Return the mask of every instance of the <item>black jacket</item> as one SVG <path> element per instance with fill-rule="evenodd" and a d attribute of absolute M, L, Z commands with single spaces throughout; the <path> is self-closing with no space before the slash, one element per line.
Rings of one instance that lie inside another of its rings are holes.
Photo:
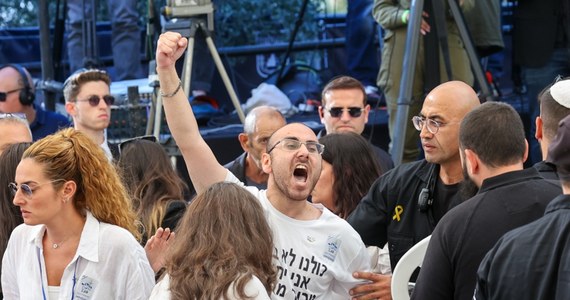
<path fill-rule="evenodd" d="M 429 207 L 427 211 L 421 212 L 419 209 L 418 200 L 421 190 L 427 187 L 432 171 L 435 177 L 439 172 L 439 166 L 431 164 L 423 160 L 400 165 L 389 171 L 375 181 L 368 193 L 362 200 L 347 220 L 360 235 L 366 245 L 371 245 L 383 247 L 388 241 L 392 270 L 403 254 L 415 244 L 432 233 L 438 221 L 433 216 L 433 206 Z"/>
<path fill-rule="evenodd" d="M 515 299 L 519 300 L 554 299 L 570 299 L 570 236 L 570 195 L 560 195 L 548 204 L 545 215 L 537 221 L 511 231 L 504 235 L 487 254 L 479 267 L 477 274 L 477 287 L 474 299 Z"/>
<path fill-rule="evenodd" d="M 224 167 L 234 174 L 240 181 L 245 183 L 246 181 L 245 168 L 245 160 L 248 152 L 244 152 L 234 160 L 224 165 Z"/>
<path fill-rule="evenodd" d="M 472 299 L 475 288 L 477 268 L 485 255 L 506 232 L 534 221 L 542 216 L 549 202 L 562 192 L 560 188 L 555 182 L 543 179 L 533 167 L 524 170 L 512 171 L 488 178 L 483 181 L 478 194 L 448 212 L 440 221 L 433 233 L 411 299 L 437 299 L 441 300 L 450 299 Z M 515 297 L 506 299 L 520 299 Z M 534 272 L 533 268 L 527 271 Z"/>
<path fill-rule="evenodd" d="M 535 168 L 543 178 L 551 180 L 559 180 L 555 165 L 549 162 L 543 161 L 541 161 L 533 165 L 533 168 Z"/>

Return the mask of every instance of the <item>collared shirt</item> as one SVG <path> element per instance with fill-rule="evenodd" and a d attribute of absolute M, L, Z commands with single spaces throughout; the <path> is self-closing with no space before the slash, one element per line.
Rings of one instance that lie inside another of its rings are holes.
<path fill-rule="evenodd" d="M 112 162 L 113 160 L 113 155 L 110 148 L 106 138 L 105 139 L 104 141 L 100 146 L 103 150 L 107 158 Z"/>
<path fill-rule="evenodd" d="M 550 299 L 570 299 L 570 236 L 570 195 L 560 195 L 550 202 L 543 217 L 534 222 L 506 233 L 487 254 L 479 267 L 477 274 L 477 286 L 474 299 L 515 299 L 519 300 Z"/>
<path fill-rule="evenodd" d="M 472 298 L 475 287 L 476 272 L 480 262 L 502 235 L 513 229 L 529 223 L 541 217 L 544 213 L 546 207 L 552 199 L 561 193 L 560 187 L 551 181 L 543 179 L 533 167 L 527 169 L 504 173 L 484 180 L 477 195 L 457 206 L 444 215 L 433 232 L 411 299 L 468 299 Z"/>
<path fill-rule="evenodd" d="M 34 121 L 30 124 L 30 128 L 34 141 L 38 140 L 48 135 L 56 132 L 59 130 L 70 126 L 71 122 L 64 116 L 58 113 L 50 111 L 46 111 L 39 106 L 33 105 L 36 111 L 36 115 Z"/>
<path fill-rule="evenodd" d="M 553 164 L 549 162 L 543 160 L 533 165 L 533 168 L 535 168 L 543 178 L 551 180 L 558 180 L 559 178 L 556 170 L 556 166 Z"/>
<path fill-rule="evenodd" d="M 120 227 L 100 222 L 88 211 L 86 220 L 75 256 L 64 270 L 61 280 L 59 299 L 69 299 L 74 295 L 75 299 L 147 299 L 154 285 L 154 273 L 150 266 L 143 248 L 139 244 L 130 232 Z M 46 229 L 45 225 L 32 226 L 21 224 L 12 232 L 2 263 L 2 272 L 1 277 L 4 299 L 43 299 L 42 290 L 47 298 L 48 288 L 42 241 Z"/>

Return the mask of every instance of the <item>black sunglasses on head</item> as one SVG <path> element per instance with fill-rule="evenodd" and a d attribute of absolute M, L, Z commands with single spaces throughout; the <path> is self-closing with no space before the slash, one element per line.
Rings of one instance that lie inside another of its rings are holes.
<path fill-rule="evenodd" d="M 158 142 L 158 139 L 153 135 L 144 135 L 146 136 L 141 136 L 128 139 L 122 142 L 118 145 L 119 154 L 121 153 L 126 146 L 127 145 L 130 143 L 141 140 L 144 140 L 156 143 Z"/>
<path fill-rule="evenodd" d="M 22 90 L 24 88 L 17 88 L 19 89 L 15 89 L 10 91 L 4 92 L 0 92 L 0 102 L 2 102 L 6 101 L 8 95 L 15 92 Z"/>
<path fill-rule="evenodd" d="M 77 102 L 89 102 L 90 106 L 95 107 L 99 105 L 101 99 L 109 106 L 113 105 L 115 101 L 115 99 L 114 97 L 110 95 L 106 95 L 102 97 L 102 98 L 96 95 L 92 95 L 85 99 L 81 100 L 77 99 Z"/>
<path fill-rule="evenodd" d="M 355 118 L 360 117 L 364 108 L 356 107 L 349 107 L 347 108 L 349 115 L 353 118 Z M 328 110 L 328 111 L 332 117 L 337 118 L 342 116 L 344 109 L 345 108 L 339 107 L 333 107 Z"/>

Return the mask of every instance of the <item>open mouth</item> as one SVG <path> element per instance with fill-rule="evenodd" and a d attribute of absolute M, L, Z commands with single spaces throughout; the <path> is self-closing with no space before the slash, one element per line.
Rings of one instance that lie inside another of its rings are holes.
<path fill-rule="evenodd" d="M 299 165 L 295 167 L 293 174 L 295 178 L 297 181 L 306 182 L 307 180 L 308 174 L 306 166 L 302 165 Z"/>

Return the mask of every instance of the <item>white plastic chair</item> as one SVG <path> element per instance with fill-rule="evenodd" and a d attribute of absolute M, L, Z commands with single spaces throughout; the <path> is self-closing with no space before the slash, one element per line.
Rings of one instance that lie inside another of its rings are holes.
<path fill-rule="evenodd" d="M 409 281 L 412 274 L 417 267 L 421 267 L 431 236 L 430 235 L 416 244 L 404 254 L 397 264 L 392 274 L 391 291 L 393 300 L 410 300 L 409 289 Z"/>

